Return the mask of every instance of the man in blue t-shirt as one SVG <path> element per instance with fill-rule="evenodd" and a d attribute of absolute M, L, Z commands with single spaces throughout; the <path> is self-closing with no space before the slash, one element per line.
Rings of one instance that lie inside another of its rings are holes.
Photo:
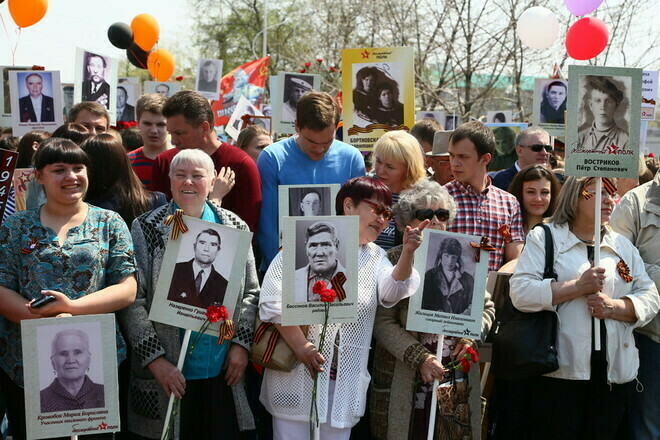
<path fill-rule="evenodd" d="M 335 139 L 335 134 L 340 116 L 339 106 L 329 94 L 315 91 L 306 94 L 298 101 L 295 125 L 296 135 L 273 144 L 264 149 L 259 158 L 257 164 L 262 182 L 262 201 L 257 238 L 263 254 L 260 270 L 265 271 L 277 253 L 279 244 L 278 217 L 278 186 L 298 184 L 342 184 L 349 179 L 365 174 L 364 161 L 358 149 Z"/>

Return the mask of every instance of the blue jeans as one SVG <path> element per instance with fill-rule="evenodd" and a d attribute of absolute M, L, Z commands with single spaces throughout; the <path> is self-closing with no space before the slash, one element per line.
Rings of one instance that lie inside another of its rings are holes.
<path fill-rule="evenodd" d="M 638 373 L 638 379 L 643 386 L 643 392 L 637 392 L 632 386 L 631 391 L 629 417 L 630 429 L 632 430 L 633 438 L 637 440 L 656 440 L 660 438 L 660 345 L 646 336 L 635 332 L 636 345 L 639 351 L 640 365 Z"/>

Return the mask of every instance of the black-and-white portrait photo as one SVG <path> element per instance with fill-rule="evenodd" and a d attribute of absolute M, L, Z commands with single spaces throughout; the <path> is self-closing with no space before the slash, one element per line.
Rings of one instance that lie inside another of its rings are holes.
<path fill-rule="evenodd" d="M 512 111 L 508 110 L 504 110 L 500 111 L 491 111 L 487 112 L 487 123 L 508 123 L 512 122 Z"/>
<path fill-rule="evenodd" d="M 207 308 L 212 305 L 223 305 L 228 282 L 228 278 L 219 272 L 220 265 L 231 265 L 233 253 L 231 248 L 225 249 L 223 245 L 223 239 L 218 229 L 208 228 L 194 233 L 194 241 L 182 244 L 172 278 L 167 299 L 179 303 L 201 308 Z M 179 261 L 182 256 L 185 261 Z M 190 230 L 186 235 L 191 234 Z"/>
<path fill-rule="evenodd" d="M 455 129 L 459 124 L 459 117 L 456 115 L 446 115 L 444 121 L 444 127 L 446 131 L 450 131 Z"/>
<path fill-rule="evenodd" d="M 423 289 L 421 308 L 427 310 L 454 314 L 471 315 L 471 308 L 473 297 L 475 281 L 475 266 L 474 257 L 475 251 L 469 244 L 469 240 L 451 237 L 447 237 L 442 234 L 430 234 L 429 239 L 429 245 Z"/>
<path fill-rule="evenodd" d="M 84 323 L 73 325 L 43 327 L 38 329 L 39 341 L 40 409 L 42 413 L 61 411 L 66 411 L 106 407 L 103 377 L 103 364 L 101 346 L 101 325 L 97 323 Z"/>
<path fill-rule="evenodd" d="M 167 98 L 171 96 L 182 89 L 181 83 L 175 82 L 166 82 L 148 81 L 144 81 L 144 93 L 147 94 L 157 93 Z"/>
<path fill-rule="evenodd" d="M 346 274 L 346 246 L 355 245 L 342 242 L 344 223 L 339 222 L 312 220 L 308 221 L 300 221 L 296 223 L 296 228 L 295 291 L 295 303 L 313 302 L 320 301 L 319 295 L 313 292 L 314 284 L 319 281 L 325 282 L 328 289 L 332 287 L 331 281 L 339 272 Z"/>
<path fill-rule="evenodd" d="M 626 76 L 608 76 L 587 75 L 580 77 L 579 91 L 580 101 L 579 114 L 580 120 L 578 126 L 578 150 L 613 152 L 628 149 L 630 119 L 629 106 L 630 100 L 631 78 Z"/>
<path fill-rule="evenodd" d="M 135 87 L 131 84 L 122 84 L 117 87 L 117 121 L 135 121 L 136 119 L 134 103 L 136 99 L 135 94 Z"/>
<path fill-rule="evenodd" d="M 34 72 L 17 72 L 17 80 L 19 97 L 17 110 L 19 115 L 20 122 L 54 122 L 56 109 L 54 105 L 52 73 L 36 71 Z"/>
<path fill-rule="evenodd" d="M 73 107 L 74 103 L 74 84 L 62 84 L 63 109 L 63 114 L 64 116 L 68 115 L 69 110 Z"/>
<path fill-rule="evenodd" d="M 401 92 L 401 83 L 402 79 L 398 68 L 397 63 L 378 63 L 376 64 L 353 64 L 355 75 L 353 86 L 353 97 L 354 115 L 358 118 L 357 125 L 363 125 L 371 123 L 385 124 L 394 126 L 403 124 L 403 108 Z"/>
<path fill-rule="evenodd" d="M 331 190 L 329 187 L 311 187 L 307 188 L 289 188 L 289 216 L 323 216 L 332 215 L 331 208 L 332 203 Z"/>
<path fill-rule="evenodd" d="M 84 52 L 83 80 L 82 85 L 82 101 L 94 101 L 110 109 L 110 85 L 108 81 L 111 64 L 111 59 L 98 54 L 90 52 Z"/>
<path fill-rule="evenodd" d="M 198 59 L 196 90 L 200 92 L 207 92 L 213 94 L 217 98 L 222 67 L 222 61 L 215 59 Z"/>
<path fill-rule="evenodd" d="M 558 79 L 549 80 L 542 82 L 542 98 L 540 106 L 540 112 L 539 123 L 545 123 L 564 124 L 564 117 L 567 106 L 568 86 L 567 81 Z"/>
<path fill-rule="evenodd" d="M 416 120 L 427 119 L 433 119 L 435 120 L 444 126 L 445 120 L 445 112 L 441 111 L 418 111 L 416 114 Z"/>
<path fill-rule="evenodd" d="M 305 75 L 285 74 L 284 77 L 284 91 L 281 115 L 281 121 L 286 122 L 294 122 L 296 119 L 296 110 L 298 101 L 302 98 L 302 96 L 313 89 L 313 77 Z"/>

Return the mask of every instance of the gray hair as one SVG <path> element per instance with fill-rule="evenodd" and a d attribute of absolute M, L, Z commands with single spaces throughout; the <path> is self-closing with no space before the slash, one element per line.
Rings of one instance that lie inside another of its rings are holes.
<path fill-rule="evenodd" d="M 447 225 L 452 223 L 456 215 L 457 206 L 455 200 L 443 186 L 434 181 L 425 180 L 421 180 L 408 189 L 400 193 L 399 199 L 392 209 L 398 228 L 401 231 L 415 219 L 414 214 L 416 210 L 421 210 L 426 209 L 432 204 L 439 204 L 449 211 L 449 217 Z"/>
<path fill-rule="evenodd" d="M 88 335 L 84 332 L 80 330 L 76 329 L 67 329 L 61 331 L 56 334 L 52 342 L 51 353 L 51 357 L 55 356 L 57 351 L 57 343 L 59 339 L 65 336 L 78 336 L 82 341 L 89 354 L 89 339 Z"/>
<path fill-rule="evenodd" d="M 542 128 L 534 126 L 521 131 L 516 137 L 515 140 L 515 146 L 521 145 L 525 141 L 527 137 L 538 134 L 543 134 L 551 138 L 548 132 Z"/>
<path fill-rule="evenodd" d="M 186 149 L 179 152 L 173 159 L 170 165 L 169 177 L 172 178 L 174 174 L 174 170 L 179 166 L 186 164 L 204 168 L 211 179 L 215 177 L 215 167 L 213 161 L 208 154 L 198 149 Z"/>

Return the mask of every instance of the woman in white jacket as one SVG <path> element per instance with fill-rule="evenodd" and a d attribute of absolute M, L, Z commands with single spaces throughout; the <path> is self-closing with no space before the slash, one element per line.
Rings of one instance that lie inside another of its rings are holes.
<path fill-rule="evenodd" d="M 305 337 L 299 326 L 277 327 L 285 341 L 290 345 L 300 362 L 290 373 L 266 369 L 260 399 L 273 418 L 274 440 L 309 440 L 309 419 L 314 375 L 318 374 L 318 413 L 320 424 L 320 439 L 349 439 L 351 429 L 364 414 L 367 390 L 370 380 L 367 365 L 376 308 L 378 304 L 391 307 L 417 290 L 420 282 L 419 274 L 412 266 L 413 253 L 422 242 L 422 230 L 429 224 L 428 219 L 415 229 L 408 227 L 404 234 L 404 247 L 397 266 L 392 266 L 383 250 L 373 243 L 391 218 L 391 193 L 380 181 L 367 177 L 358 177 L 347 181 L 338 193 L 336 204 L 337 215 L 359 215 L 359 240 L 358 317 L 356 322 L 328 325 L 326 336 L 326 342 L 322 354 L 318 352 L 314 332 Z M 260 298 L 260 316 L 263 321 L 281 324 L 282 291 L 282 255 L 280 252 L 270 265 L 263 282 Z"/>
<path fill-rule="evenodd" d="M 560 316 L 557 342 L 559 369 L 540 378 L 537 389 L 530 392 L 530 401 L 537 419 L 530 421 L 538 439 L 615 439 L 626 408 L 626 397 L 636 377 L 639 362 L 632 331 L 654 317 L 660 305 L 657 289 L 646 273 L 643 261 L 632 243 L 606 226 L 602 228 L 599 266 L 593 265 L 595 212 L 599 213 L 603 225 L 607 225 L 614 206 L 612 185 L 603 185 L 601 207 L 595 207 L 596 178 L 567 178 L 559 195 L 557 208 L 550 220 L 555 252 L 554 264 L 557 280 L 543 278 L 545 258 L 545 238 L 543 228 L 535 228 L 528 235 L 526 244 L 510 282 L 510 293 L 514 306 L 525 313 L 553 309 Z M 594 342 L 594 325 L 600 326 L 600 341 L 602 349 L 597 351 Z"/>

